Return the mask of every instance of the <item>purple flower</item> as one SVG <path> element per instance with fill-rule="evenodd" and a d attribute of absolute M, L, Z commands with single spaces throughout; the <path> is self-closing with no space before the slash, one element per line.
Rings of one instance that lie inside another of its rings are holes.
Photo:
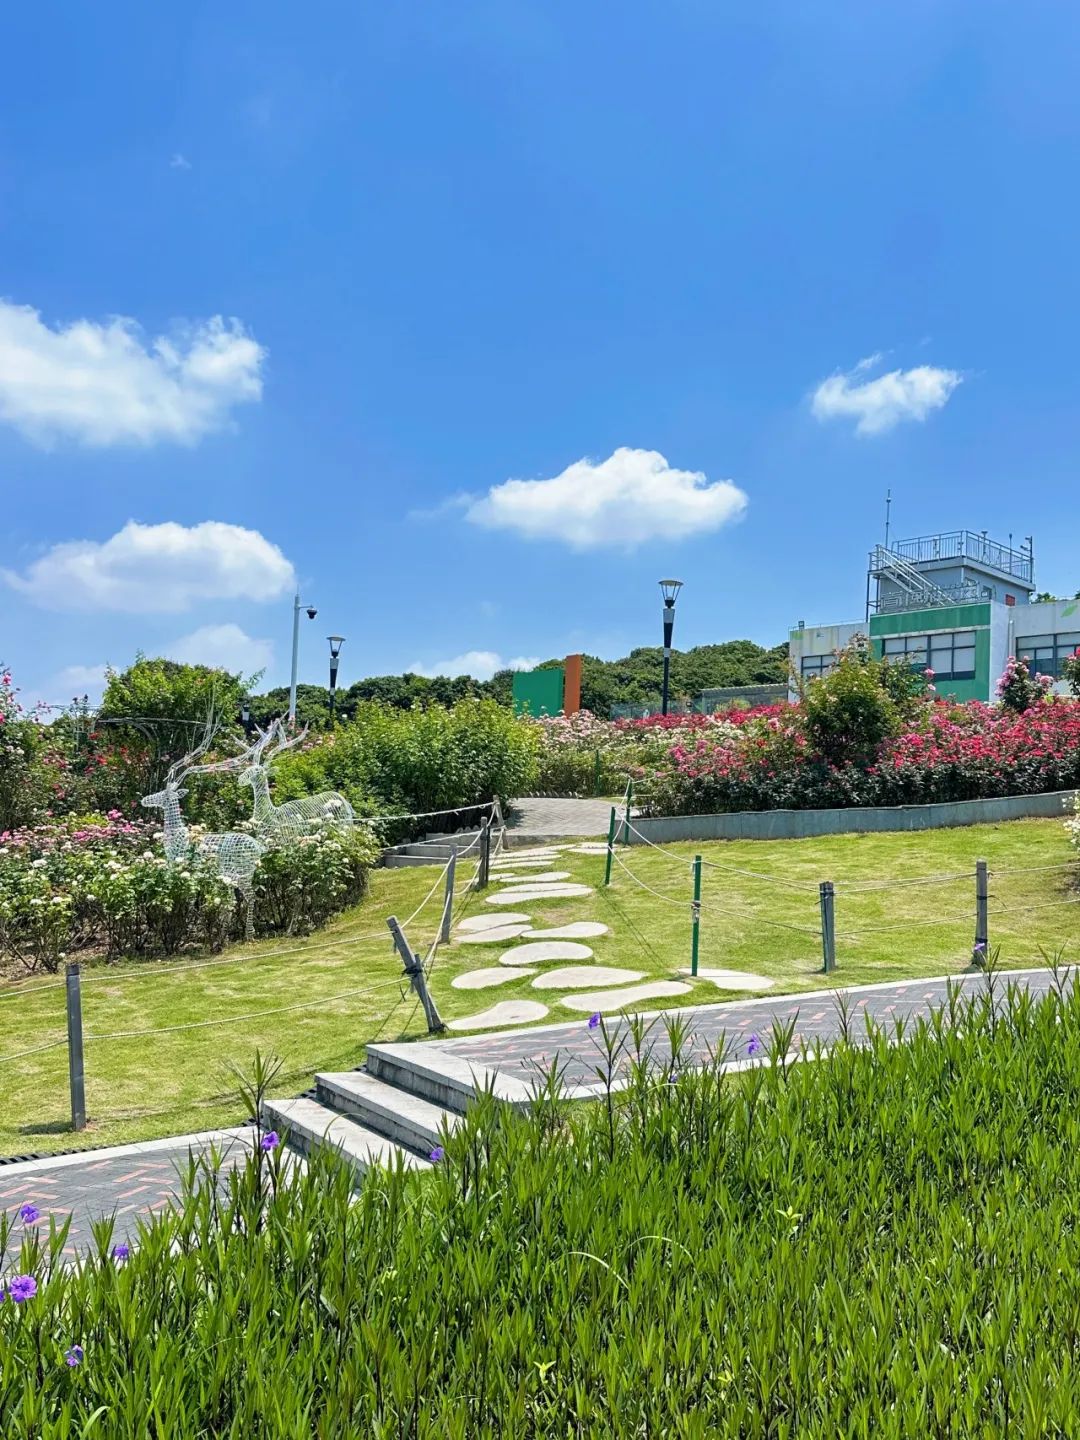
<path fill-rule="evenodd" d="M 595 1012 L 589 1017 L 588 1024 L 588 1029 L 594 1029 L 598 1028 L 601 1022 L 601 1012 Z"/>
<path fill-rule="evenodd" d="M 80 1364 L 84 1358 L 84 1349 L 80 1345 L 76 1344 L 70 1347 L 65 1354 L 65 1360 L 68 1367 L 74 1368 Z"/>
<path fill-rule="evenodd" d="M 444 1148 L 437 1144 L 430 1153 L 430 1160 L 434 1163 L 438 1163 L 443 1160 L 445 1153 Z"/>
<path fill-rule="evenodd" d="M 129 1258 L 130 1252 L 129 1246 L 125 1243 L 118 1243 L 113 1250 L 113 1257 L 116 1261 L 121 1262 L 125 1261 Z"/>
<path fill-rule="evenodd" d="M 262 1150 L 268 1152 L 278 1147 L 280 1143 L 280 1137 L 276 1131 L 271 1131 L 264 1134 L 260 1142 Z"/>
<path fill-rule="evenodd" d="M 17 1304 L 23 1303 L 36 1295 L 38 1288 L 37 1280 L 31 1275 L 17 1276 L 11 1281 L 8 1292 L 12 1300 Z"/>
<path fill-rule="evenodd" d="M 20 1209 L 18 1213 L 20 1218 L 24 1224 L 29 1225 L 38 1221 L 40 1217 L 40 1212 L 33 1204 L 24 1204 Z"/>
<path fill-rule="evenodd" d="M 976 942 L 973 948 L 975 953 L 980 953 L 986 951 L 987 946 L 985 941 Z"/>
<path fill-rule="evenodd" d="M 759 1036 L 756 1033 L 751 1035 L 747 1047 L 747 1054 L 752 1057 L 757 1054 L 764 1048 Z"/>
<path fill-rule="evenodd" d="M 668 1077 L 668 1084 L 673 1085 L 677 1084 L 679 1079 L 678 1072 L 673 1070 Z"/>

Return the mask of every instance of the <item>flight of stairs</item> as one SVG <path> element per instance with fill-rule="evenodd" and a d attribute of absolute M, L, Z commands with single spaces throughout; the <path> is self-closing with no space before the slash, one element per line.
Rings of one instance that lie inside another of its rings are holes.
<path fill-rule="evenodd" d="M 474 1086 L 464 1081 L 451 1082 L 427 1069 L 419 1052 L 415 1061 L 382 1052 L 376 1044 L 368 1048 L 367 1065 L 363 1070 L 317 1074 L 314 1097 L 268 1100 L 263 1105 L 263 1125 L 287 1134 L 291 1147 L 305 1155 L 324 1143 L 337 1148 L 359 1176 L 375 1165 L 392 1165 L 400 1154 L 407 1168 L 430 1168 L 432 1152 L 461 1122 L 466 1105 L 474 1094 Z"/>
<path fill-rule="evenodd" d="M 460 854 L 468 849 L 477 837 L 478 831 L 473 829 L 449 835 L 435 832 L 426 835 L 423 842 L 415 842 L 391 847 L 384 853 L 383 862 L 387 868 L 398 868 L 436 864 L 440 866 L 445 865 L 454 849 Z M 477 853 L 475 848 L 468 853 L 473 856 Z"/>

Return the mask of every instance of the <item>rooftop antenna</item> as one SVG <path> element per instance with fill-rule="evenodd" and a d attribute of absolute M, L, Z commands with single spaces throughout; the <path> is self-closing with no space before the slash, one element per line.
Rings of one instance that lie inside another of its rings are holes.
<path fill-rule="evenodd" d="M 889 547 L 890 531 L 891 495 L 891 488 L 887 490 L 885 505 L 885 532 L 884 543 L 886 551 Z"/>

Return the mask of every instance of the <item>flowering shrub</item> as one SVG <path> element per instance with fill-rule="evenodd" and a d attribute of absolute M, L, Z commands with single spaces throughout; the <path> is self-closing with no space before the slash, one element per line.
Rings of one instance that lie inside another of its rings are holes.
<path fill-rule="evenodd" d="M 42 825 L 0 836 L 0 958 L 12 961 L 25 971 L 55 971 L 66 957 L 90 948 L 113 957 L 169 955 L 189 947 L 216 949 L 244 932 L 234 893 L 194 847 L 189 859 L 168 864 L 152 826 L 102 816 L 101 820 Z M 255 923 L 259 933 L 304 933 L 363 896 L 375 854 L 371 840 L 360 831 L 320 833 L 264 854 L 255 875 Z"/>
<path fill-rule="evenodd" d="M 1025 711 L 1045 697 L 1052 687 L 1052 678 L 1047 675 L 1031 676 L 1027 658 L 1009 657 L 1005 670 L 997 682 L 996 693 L 1003 706 L 1017 713 Z"/>
<path fill-rule="evenodd" d="M 823 755 L 807 728 L 802 707 L 789 707 L 786 714 L 701 733 L 690 743 L 675 744 L 661 761 L 643 774 L 640 792 L 644 808 L 651 814 L 714 813 L 742 810 L 912 804 L 1069 789 L 1080 784 L 1080 702 L 1049 696 L 1018 712 L 1002 705 L 952 703 L 926 697 L 897 733 L 883 738 L 870 753 L 857 758 Z"/>

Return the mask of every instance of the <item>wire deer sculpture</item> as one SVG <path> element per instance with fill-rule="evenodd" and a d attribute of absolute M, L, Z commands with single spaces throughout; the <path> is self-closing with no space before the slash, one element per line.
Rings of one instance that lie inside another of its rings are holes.
<path fill-rule="evenodd" d="M 252 788 L 254 800 L 252 821 L 258 838 L 267 845 L 309 836 L 316 827 L 329 826 L 339 829 L 351 829 L 355 822 L 355 813 L 347 800 L 338 792 L 323 792 L 275 805 L 271 799 L 269 787 L 270 766 L 277 757 L 302 742 L 308 732 L 306 728 L 290 739 L 286 735 L 283 720 L 277 719 L 272 722 L 265 732 L 259 732 L 258 741 L 238 760 L 242 767 L 237 781 Z"/>
<path fill-rule="evenodd" d="M 209 860 L 221 879 L 239 891 L 245 903 L 245 939 L 253 939 L 254 875 L 265 846 L 255 837 L 236 831 L 205 834 L 194 844 L 182 814 L 180 802 L 187 792 L 182 784 L 190 775 L 215 772 L 234 767 L 231 761 L 220 761 L 201 765 L 195 763 L 209 748 L 214 736 L 213 716 L 207 722 L 204 738 L 198 747 L 170 766 L 162 790 L 141 798 L 143 807 L 162 809 L 164 817 L 163 847 L 170 864 L 189 859 L 193 852 Z"/>

